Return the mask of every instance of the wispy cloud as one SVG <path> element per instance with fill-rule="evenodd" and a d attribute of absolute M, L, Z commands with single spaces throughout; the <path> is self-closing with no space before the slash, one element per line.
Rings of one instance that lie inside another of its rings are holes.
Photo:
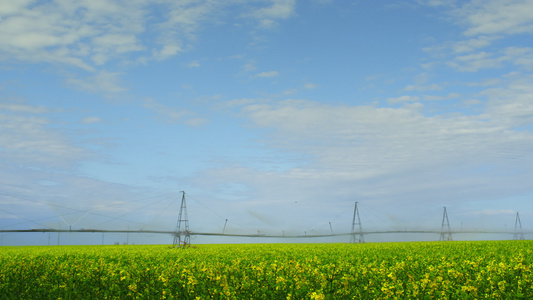
<path fill-rule="evenodd" d="M 413 96 L 406 95 L 402 96 L 393 98 L 387 98 L 387 102 L 388 102 L 391 104 L 393 104 L 405 102 L 411 102 L 418 101 L 420 98 L 417 96 Z"/>
<path fill-rule="evenodd" d="M 409 85 L 404 88 L 405 91 L 425 91 L 438 90 L 442 90 L 442 86 L 438 84 L 432 83 L 434 84 L 422 85 L 419 84 L 415 85 Z"/>
<path fill-rule="evenodd" d="M 448 62 L 448 65 L 460 71 L 473 72 L 484 69 L 495 69 L 504 67 L 508 63 L 527 70 L 533 69 L 533 49 L 528 47 L 507 47 L 496 54 L 484 51 L 455 57 L 453 61 Z"/>
<path fill-rule="evenodd" d="M 295 8 L 296 4 L 296 0 L 271 0 L 272 5 L 268 7 L 262 7 L 254 10 L 250 15 L 252 17 L 258 20 L 259 26 L 265 28 L 270 28 L 278 25 L 278 20 L 286 19 L 293 15 Z"/>
<path fill-rule="evenodd" d="M 2 133 L 0 136 L 0 146 L 3 150 L 3 158 L 14 163 L 22 165 L 40 166 L 56 168 L 71 168 L 78 160 L 89 157 L 90 153 L 81 147 L 76 145 L 65 135 L 61 133 L 61 130 L 49 128 L 52 124 L 51 120 L 45 116 L 48 110 L 40 106 L 32 106 L 27 104 L 15 103 L 5 103 L 0 106 L 0 128 L 2 128 Z"/>
<path fill-rule="evenodd" d="M 37 3 L 30 1 L 16 1 L 16 3 L 4 3 L 0 12 L 0 49 L 3 59 L 15 59 L 24 61 L 60 63 L 78 67 L 90 71 L 107 63 L 112 59 L 123 61 L 134 61 L 150 59 L 166 59 L 182 51 L 185 41 L 195 40 L 195 31 L 219 5 L 211 1 L 159 1 L 155 3 L 146 0 L 130 1 L 117 0 L 113 1 L 49 1 Z M 155 19 L 147 15 L 145 9 L 150 6 L 160 6 L 163 13 L 161 18 Z M 156 44 L 151 43 L 155 38 Z"/>
<path fill-rule="evenodd" d="M 84 124 L 92 124 L 99 123 L 103 120 L 101 118 L 92 116 L 94 117 L 85 117 L 81 119 L 81 123 Z"/>
<path fill-rule="evenodd" d="M 533 5 L 532 1 L 522 0 L 504 1 L 493 0 L 489 1 L 472 1 L 467 3 L 463 6 L 454 12 L 469 26 L 464 33 L 466 36 L 487 35 L 506 35 L 522 33 L 529 33 L 533 32 Z"/>
<path fill-rule="evenodd" d="M 430 76 L 426 73 L 421 73 L 414 78 L 414 84 L 406 86 L 404 89 L 406 91 L 425 91 L 440 90 L 443 88 L 441 85 L 433 83 L 428 83 Z"/>
<path fill-rule="evenodd" d="M 149 98 L 144 100 L 143 107 L 157 113 L 159 119 L 169 124 L 180 123 L 186 124 L 192 126 L 199 126 L 204 124 L 208 121 L 206 119 L 198 117 L 193 113 L 185 109 L 181 110 L 176 109 L 163 104 L 158 102 L 154 98 Z"/>
<path fill-rule="evenodd" d="M 255 75 L 254 77 L 264 78 L 268 78 L 275 77 L 279 76 L 279 72 L 275 71 L 269 71 L 265 72 L 262 72 Z"/>
<path fill-rule="evenodd" d="M 159 60 L 163 60 L 175 55 L 183 51 L 187 48 L 187 41 L 192 41 L 196 40 L 196 31 L 207 21 L 211 18 L 215 18 L 214 14 L 225 5 L 224 3 L 211 1 L 163 1 L 162 3 L 166 10 L 163 14 L 163 21 L 158 24 L 152 25 L 148 29 L 156 34 L 156 43 L 160 46 L 151 50 L 153 57 Z M 225 3 L 230 4 L 231 2 Z"/>
<path fill-rule="evenodd" d="M 34 4 L 29 1 L 17 1 L 18 5 L 9 5 L 0 14 L 0 50 L 3 54 L 4 59 L 16 59 L 26 61 L 61 63 L 75 66 L 91 71 L 95 65 L 103 64 L 111 58 L 124 53 L 141 50 L 143 47 L 137 36 L 143 32 L 142 6 L 137 2 L 126 5 L 117 1 L 105 3 L 94 1 L 85 2 L 65 1 L 59 3 L 55 1 Z"/>
<path fill-rule="evenodd" d="M 245 72 L 249 72 L 254 71 L 257 69 L 256 62 L 255 60 L 250 60 L 252 61 L 249 61 L 240 68 Z"/>
<path fill-rule="evenodd" d="M 475 50 L 488 46 L 494 41 L 498 39 L 500 37 L 490 36 L 491 37 L 485 36 L 482 36 L 474 38 L 463 41 L 460 41 L 452 44 L 452 48 L 455 52 L 460 53 L 475 51 Z"/>
<path fill-rule="evenodd" d="M 263 3 L 244 4 L 237 1 L 172 1 L 164 0 L 155 2 L 146 0 L 127 1 L 123 0 L 105 1 L 52 1 L 36 2 L 23 0 L 10 3 L 3 1 L 0 10 L 0 60 L 36 63 L 50 63 L 92 73 L 92 75 L 69 76 L 67 83 L 86 90 L 95 91 L 99 89 L 105 93 L 116 93 L 126 90 L 117 83 L 119 71 L 108 71 L 121 66 L 139 63 L 144 64 L 151 60 L 165 60 L 191 48 L 196 38 L 197 31 L 211 22 L 216 22 L 218 12 L 236 3 L 251 12 L 246 16 L 267 27 L 274 26 L 278 20 L 285 19 L 293 15 L 296 4 L 295 0 L 274 0 Z M 244 67 L 245 71 L 255 71 L 253 63 Z M 154 10 L 159 15 L 155 18 L 146 11 Z M 195 60 L 188 67 L 196 67 L 200 64 Z M 259 76 L 275 76 L 274 73 L 264 73 Z"/>
<path fill-rule="evenodd" d="M 126 91 L 126 89 L 121 85 L 119 76 L 122 74 L 118 73 L 113 73 L 101 71 L 93 75 L 83 78 L 77 78 L 76 75 L 71 74 L 66 80 L 66 83 L 74 87 L 84 90 L 92 92 L 102 92 L 105 94 L 110 95 Z"/>
<path fill-rule="evenodd" d="M 19 113 L 41 114 L 45 113 L 49 111 L 45 106 L 32 106 L 27 104 L 17 103 L 0 103 L 0 110 L 9 111 Z"/>
<path fill-rule="evenodd" d="M 243 110 L 255 125 L 274 129 L 270 142 L 271 147 L 313 158 L 310 162 L 293 169 L 284 176 L 308 180 L 310 185 L 323 181 L 328 183 L 349 181 L 362 188 L 363 183 L 374 182 L 378 185 L 386 185 L 387 189 L 350 191 L 356 194 L 364 193 L 368 197 L 387 197 L 383 194 L 399 196 L 407 191 L 461 189 L 471 190 L 486 188 L 485 183 L 503 180 L 497 171 L 481 175 L 474 172 L 471 177 L 461 174 L 462 183 L 452 178 L 469 168 L 469 172 L 487 164 L 504 168 L 513 160 L 514 178 L 504 181 L 516 180 L 515 187 L 522 186 L 529 174 L 526 167 L 533 164 L 526 154 L 533 145 L 533 134 L 513 130 L 512 122 L 504 120 L 497 114 L 504 102 L 488 110 L 484 114 L 469 116 L 464 115 L 428 117 L 410 109 L 402 108 L 381 108 L 369 106 L 335 106 L 302 100 L 292 100 L 273 104 L 261 104 L 247 105 Z M 508 117 L 518 120 L 520 116 L 512 116 L 512 111 L 519 113 L 518 103 L 527 99 L 527 94 L 516 92 L 508 101 Z"/>
<path fill-rule="evenodd" d="M 447 10 L 451 20 L 462 26 L 462 36 L 450 41 L 445 41 L 435 45 L 424 48 L 428 52 L 433 54 L 437 59 L 448 57 L 444 63 L 453 69 L 465 72 L 476 72 L 487 69 L 500 69 L 512 64 L 528 70 L 532 68 L 531 63 L 532 59 L 530 49 L 521 45 L 500 49 L 493 44 L 497 42 L 504 42 L 516 34 L 533 34 L 533 2 L 522 0 L 502 1 L 492 0 L 490 1 L 477 1 L 455 2 L 450 1 L 449 5 L 440 6 Z M 427 66 L 436 66 L 437 62 L 426 63 Z M 418 1 L 424 5 L 432 5 L 425 1 Z"/>
<path fill-rule="evenodd" d="M 193 68 L 200 67 L 200 62 L 196 60 L 194 61 L 192 61 L 186 65 L 190 68 Z"/>
<path fill-rule="evenodd" d="M 481 95 L 487 97 L 489 101 L 487 105 L 487 113 L 501 124 L 511 128 L 527 126 L 533 122 L 533 75 L 516 74 L 516 78 L 507 79 L 507 81 L 498 86 L 491 87 L 479 93 Z"/>
<path fill-rule="evenodd" d="M 428 101 L 437 101 L 444 100 L 455 99 L 461 97 L 461 94 L 457 93 L 450 93 L 446 95 L 425 95 L 423 96 L 423 100 Z"/>

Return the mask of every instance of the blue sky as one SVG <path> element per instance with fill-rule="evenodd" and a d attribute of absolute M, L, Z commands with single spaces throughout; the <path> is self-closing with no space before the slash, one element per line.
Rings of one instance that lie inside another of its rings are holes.
<path fill-rule="evenodd" d="M 439 1 L 239 0 L 119 1 L 89 0 L 16 1 L 0 0 L 0 227 L 4 229 L 42 228 L 174 229 L 182 189 L 191 197 L 188 203 L 191 231 L 220 232 L 228 218 L 227 231 L 239 233 L 329 233 L 329 221 L 337 233 L 350 231 L 354 201 L 359 201 L 363 227 L 370 229 L 440 229 L 443 206 L 447 207 L 452 229 L 513 229 L 517 211 L 526 230 L 533 224 L 531 175 L 533 168 L 533 1 Z M 30 244 L 23 235 L 3 234 L 3 244 Z M 63 243 L 88 242 L 87 237 L 72 237 Z M 46 236 L 32 237 L 36 243 L 46 243 Z M 136 237 L 138 243 L 151 242 L 148 238 Z M 200 242 L 223 242 L 227 240 L 204 239 Z"/>

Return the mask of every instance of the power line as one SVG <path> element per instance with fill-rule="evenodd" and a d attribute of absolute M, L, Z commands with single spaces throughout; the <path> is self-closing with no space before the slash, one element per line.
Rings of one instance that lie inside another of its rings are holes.
<path fill-rule="evenodd" d="M 291 235 L 286 235 L 284 230 L 282 235 L 262 234 L 258 231 L 257 234 L 248 234 L 226 233 L 226 225 L 228 220 L 196 199 L 191 198 L 197 203 L 214 214 L 226 220 L 222 232 L 198 232 L 190 231 L 188 225 L 188 219 L 185 201 L 185 192 L 182 192 L 182 202 L 179 214 L 177 227 L 175 231 L 163 230 L 144 230 L 145 226 L 138 230 L 76 229 L 72 230 L 70 224 L 68 230 L 47 228 L 29 229 L 22 229 L 0 230 L 0 233 L 45 232 L 71 232 L 86 233 L 90 232 L 113 233 L 131 233 L 170 234 L 181 241 L 182 234 L 187 240 L 188 245 L 190 236 L 210 236 L 233 237 L 289 238 L 312 238 L 346 236 L 351 236 L 353 241 L 364 241 L 363 236 L 367 234 L 393 234 L 404 233 L 427 234 L 440 234 L 440 240 L 446 240 L 451 241 L 452 234 L 466 234 L 470 233 L 481 234 L 513 234 L 523 238 L 523 234 L 528 232 L 523 232 L 518 212 L 516 216 L 515 229 L 513 232 L 492 230 L 488 231 L 478 230 L 470 230 L 452 231 L 449 222 L 446 207 L 444 207 L 441 226 L 441 230 L 363 230 L 359 214 L 358 202 L 355 202 L 354 212 L 351 232 L 345 233 L 334 233 L 330 222 L 329 222 L 331 234 L 319 234 Z M 65 216 L 74 214 L 85 213 L 76 223 L 89 214 L 111 218 L 99 225 L 118 219 L 122 219 L 124 216 L 162 202 L 177 194 L 175 192 L 155 201 L 152 201 L 140 207 L 134 209 L 124 214 L 114 217 L 98 214 L 91 212 L 98 209 L 88 210 L 83 210 L 56 205 L 55 206 L 67 209 L 74 211 L 60 216 Z M 52 217 L 35 220 L 31 220 L 4 209 L 0 210 L 30 222 L 39 226 L 46 227 L 37 221 L 51 218 Z M 45 202 L 0 193 L 0 195 L 6 196 L 37 203 L 43 203 Z M 147 199 L 159 198 L 155 196 L 141 198 L 133 202 L 138 202 Z M 172 202 L 164 209 L 167 210 L 175 202 Z M 130 222 L 142 223 L 136 221 Z"/>
<path fill-rule="evenodd" d="M 151 234 L 164 234 L 175 235 L 177 231 L 159 230 L 117 230 L 95 229 L 62 229 L 41 228 L 37 229 L 18 229 L 0 230 L 0 233 L 32 233 L 55 232 L 88 233 L 128 233 Z M 212 236 L 245 237 L 285 238 L 311 238 L 324 237 L 347 236 L 352 235 L 352 232 L 328 234 L 286 235 L 256 234 L 219 233 L 213 232 L 199 232 L 189 231 L 189 235 L 194 236 Z M 440 234 L 441 230 L 379 230 L 377 231 L 370 230 L 366 231 L 362 231 L 363 235 L 382 234 L 412 233 L 429 234 Z M 478 230 L 464 230 L 460 231 L 450 231 L 450 233 L 455 234 L 514 234 L 514 231 L 500 231 L 492 230 L 488 231 Z M 533 234 L 533 231 L 526 231 L 522 234 Z"/>

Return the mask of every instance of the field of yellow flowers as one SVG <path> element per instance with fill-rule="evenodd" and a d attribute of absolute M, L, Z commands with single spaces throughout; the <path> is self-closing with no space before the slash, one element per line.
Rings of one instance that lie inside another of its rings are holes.
<path fill-rule="evenodd" d="M 177 249 L 166 246 L 59 246 L 37 247 L 0 247 L 0 298 L 5 299 L 533 299 L 533 241 L 478 241 L 472 242 L 376 243 L 364 244 L 265 244 L 199 245 L 195 248 Z"/>

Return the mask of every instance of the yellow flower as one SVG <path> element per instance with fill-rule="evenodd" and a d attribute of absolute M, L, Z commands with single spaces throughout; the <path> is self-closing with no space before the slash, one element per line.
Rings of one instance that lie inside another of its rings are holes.
<path fill-rule="evenodd" d="M 498 283 L 499 290 L 503 293 L 504 292 L 506 288 L 506 283 L 508 283 L 504 280 L 499 282 Z"/>
<path fill-rule="evenodd" d="M 315 292 L 313 292 L 310 296 L 311 299 L 321 300 L 325 299 L 325 298 L 324 294 L 321 293 L 319 294 Z"/>

